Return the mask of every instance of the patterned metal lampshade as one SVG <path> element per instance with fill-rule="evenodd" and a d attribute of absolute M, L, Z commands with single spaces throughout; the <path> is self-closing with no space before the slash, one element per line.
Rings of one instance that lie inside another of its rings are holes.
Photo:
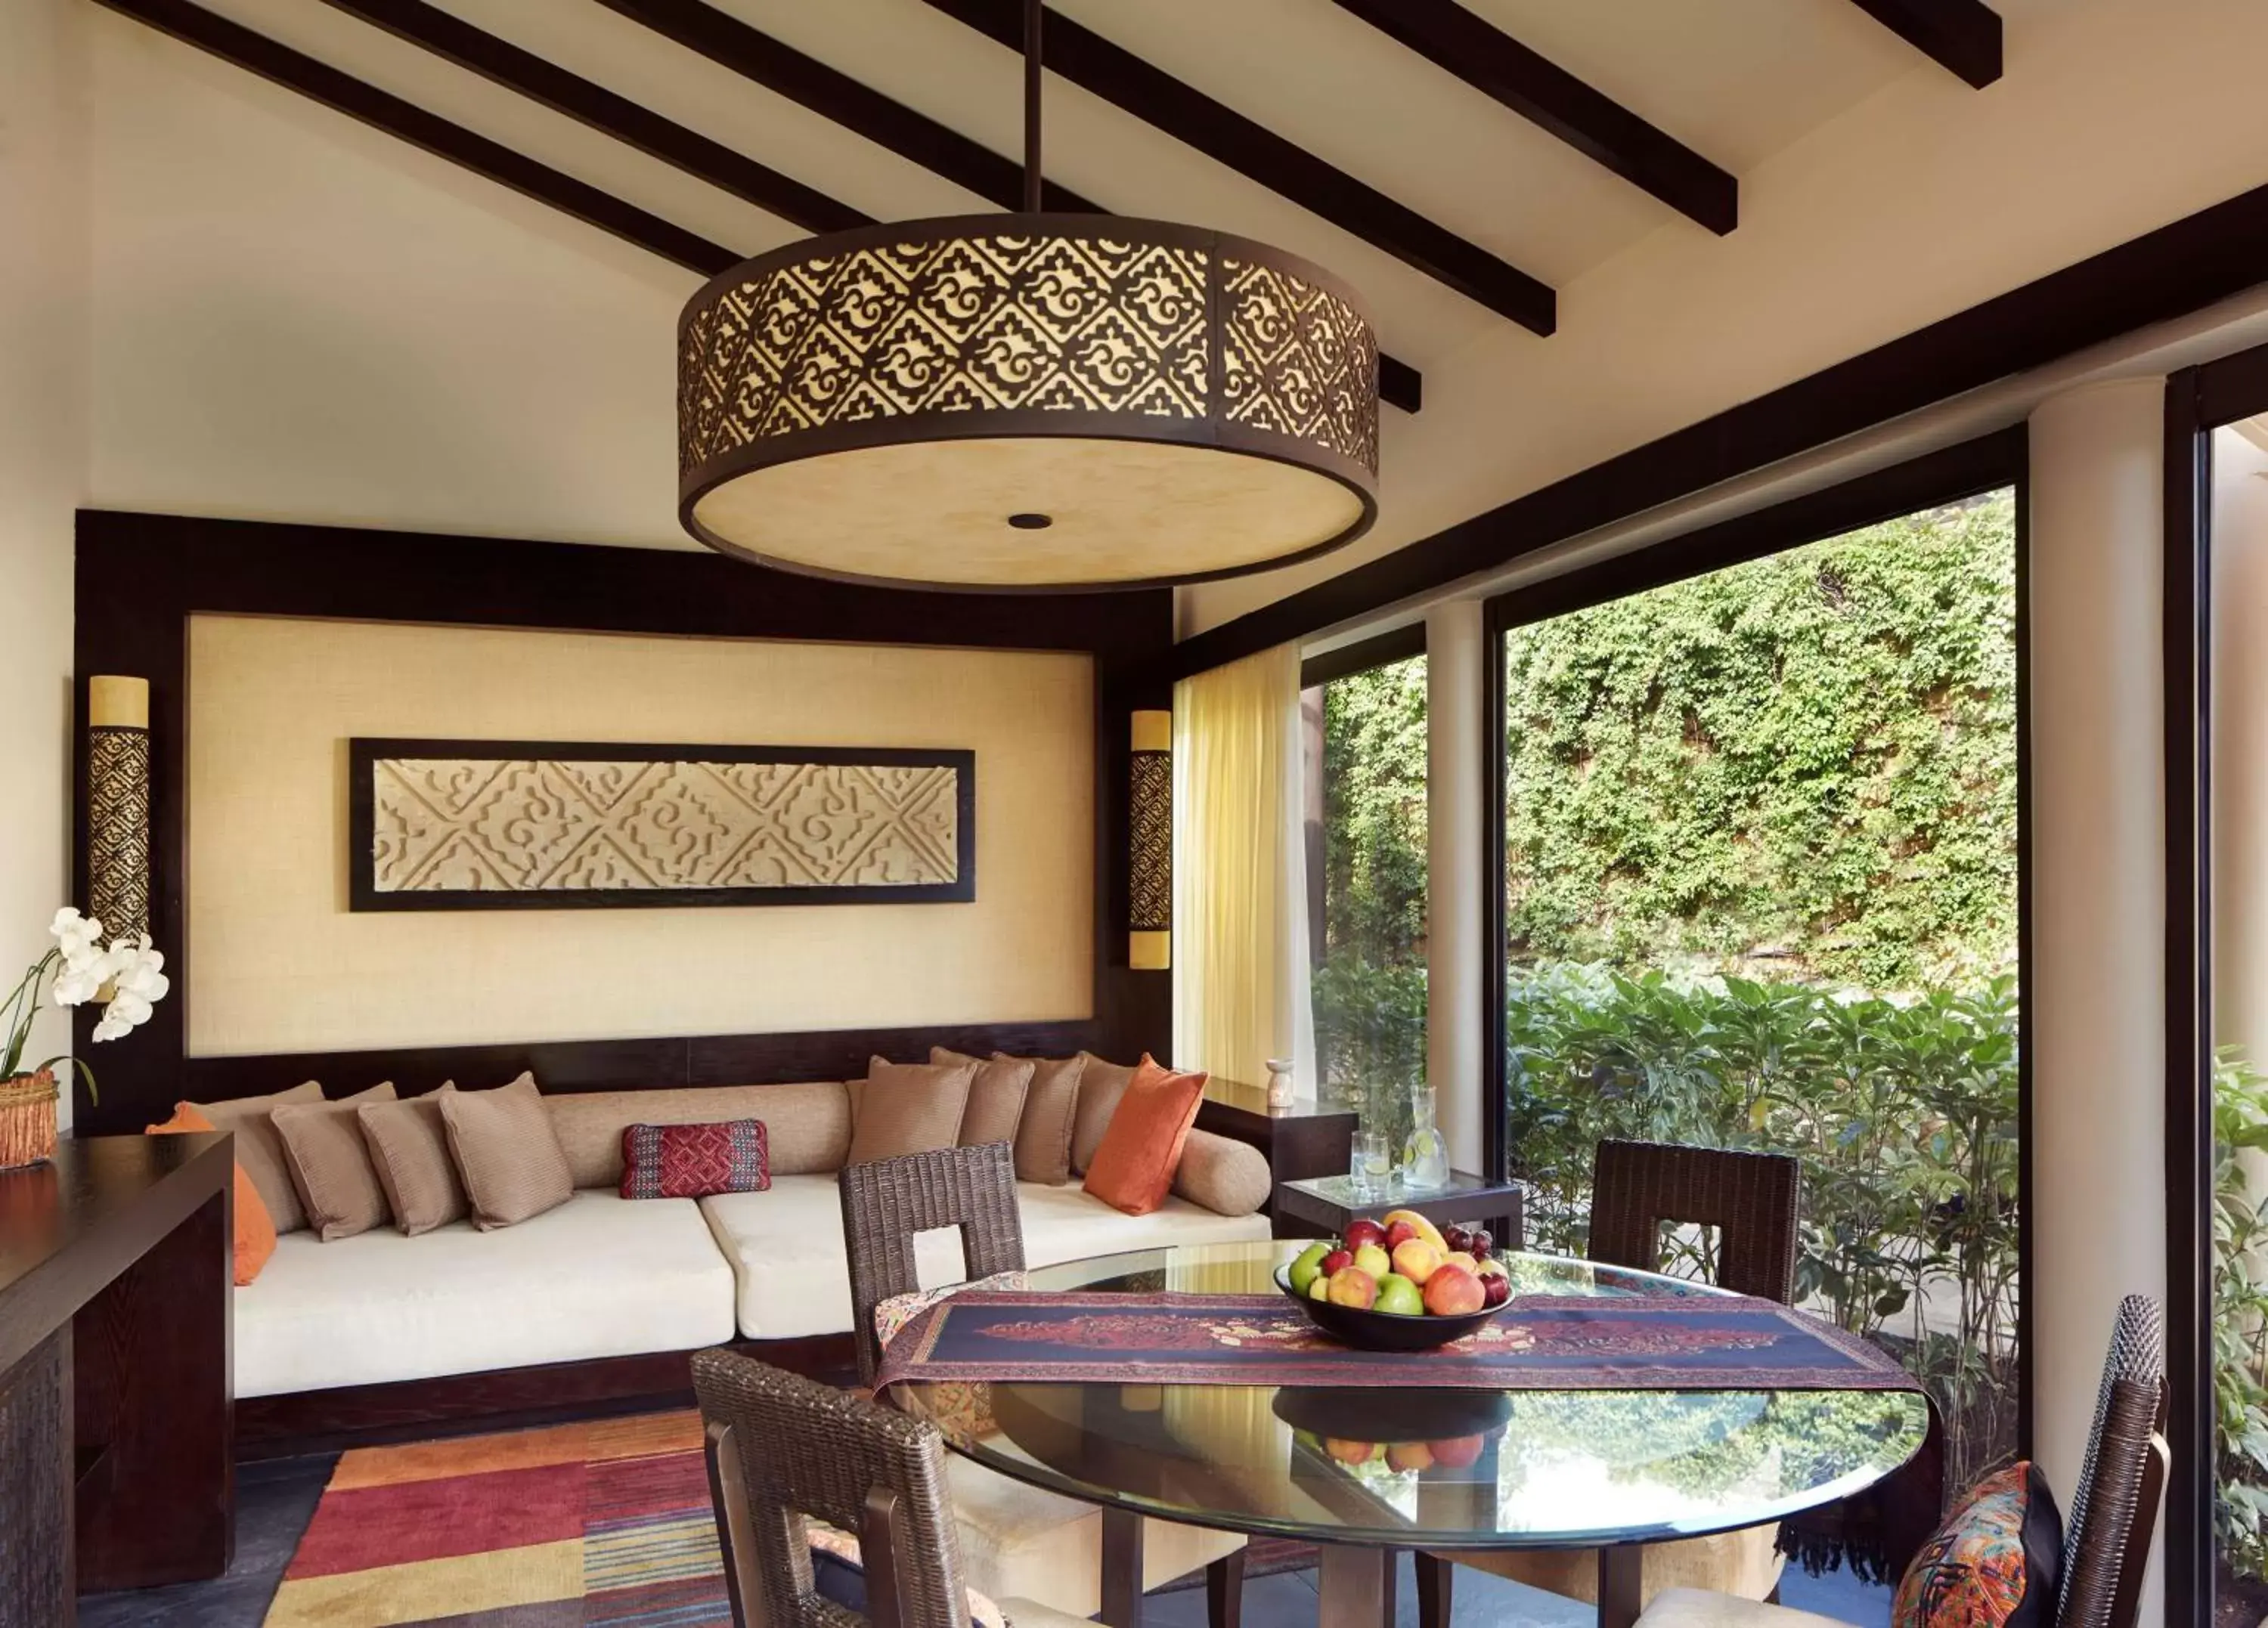
<path fill-rule="evenodd" d="M 886 224 L 800 242 L 747 261 L 711 281 L 686 306 L 679 330 L 680 518 L 692 534 L 719 551 L 794 571 L 906 587 L 1032 590 L 1130 586 L 1203 580 L 1273 568 L 1346 544 L 1373 524 L 1378 459 L 1377 340 L 1355 297 L 1325 271 L 1271 247 L 1207 230 L 1113 216 L 1017 213 Z"/>

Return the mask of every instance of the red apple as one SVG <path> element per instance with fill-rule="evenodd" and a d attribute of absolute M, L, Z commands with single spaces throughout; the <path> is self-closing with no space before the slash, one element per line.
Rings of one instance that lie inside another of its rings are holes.
<path fill-rule="evenodd" d="M 1351 1250 L 1342 1248 L 1329 1251 L 1318 1264 L 1318 1276 L 1328 1278 L 1341 1269 L 1352 1264 L 1353 1257 Z"/>
<path fill-rule="evenodd" d="M 1333 1459 L 1351 1465 L 1359 1465 L 1369 1462 L 1377 1451 L 1377 1443 L 1333 1438 L 1325 1440 L 1325 1448 Z"/>
<path fill-rule="evenodd" d="M 1370 1309 L 1374 1303 L 1377 1292 L 1377 1280 L 1359 1266 L 1350 1265 L 1333 1273 L 1329 1280 L 1328 1298 L 1333 1304 L 1361 1309 Z"/>
<path fill-rule="evenodd" d="M 1504 1304 L 1509 1298 L 1510 1285 L 1508 1276 L 1500 1272 L 1484 1274 L 1481 1278 L 1484 1307 L 1492 1308 Z"/>
<path fill-rule="evenodd" d="M 1443 1467 L 1457 1469 L 1468 1468 L 1476 1462 L 1484 1446 L 1484 1436 L 1476 1434 L 1450 1439 L 1435 1441 L 1428 1444 L 1434 1463 Z"/>
<path fill-rule="evenodd" d="M 1378 1221 L 1366 1218 L 1359 1218 L 1348 1224 L 1342 1241 L 1349 1250 L 1358 1250 L 1366 1243 L 1387 1249 L 1387 1231 Z"/>
<path fill-rule="evenodd" d="M 1390 1254 L 1398 1250 L 1403 1243 L 1421 1236 L 1414 1225 L 1406 1221 L 1397 1221 L 1387 1228 L 1384 1246 Z"/>
<path fill-rule="evenodd" d="M 1477 1274 L 1453 1262 L 1444 1262 L 1431 1274 L 1423 1288 L 1426 1310 L 1435 1316 L 1451 1316 L 1467 1314 L 1484 1309 L 1484 1291 Z"/>

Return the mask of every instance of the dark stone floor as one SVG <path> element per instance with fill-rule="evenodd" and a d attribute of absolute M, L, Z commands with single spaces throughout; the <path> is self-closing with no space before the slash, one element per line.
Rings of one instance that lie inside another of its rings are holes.
<path fill-rule="evenodd" d="M 85 1628 L 257 1628 L 327 1484 L 335 1458 L 328 1455 L 240 1465 L 237 1474 L 238 1519 L 234 1564 L 226 1576 L 209 1581 L 154 1589 L 82 1597 L 77 1620 Z"/>
<path fill-rule="evenodd" d="M 328 1480 L 334 1458 L 325 1456 L 250 1464 L 239 1469 L 236 1562 L 225 1577 L 203 1583 L 84 1598 L 78 1606 L 81 1628 L 257 1628 Z M 1582 1604 L 1462 1567 L 1454 1580 L 1456 1628 L 1594 1628 L 1595 1615 Z M 1791 1569 L 1782 1582 L 1782 1602 L 1848 1622 L 1857 1628 L 1887 1628 L 1890 1591 L 1856 1583 L 1840 1573 L 1814 1580 Z M 1243 1617 L 1247 1628 L 1314 1628 L 1318 1608 L 1315 1573 L 1308 1569 L 1252 1579 L 1246 1585 Z M 1145 1604 L 1144 1628 L 1205 1628 L 1205 1594 L 1201 1587 L 1154 1593 Z M 1396 1628 L 1417 1628 L 1414 1579 L 1406 1557 L 1396 1584 Z"/>

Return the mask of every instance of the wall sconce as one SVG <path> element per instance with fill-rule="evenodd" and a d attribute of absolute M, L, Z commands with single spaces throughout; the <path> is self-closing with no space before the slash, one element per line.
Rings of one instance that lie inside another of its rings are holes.
<path fill-rule="evenodd" d="M 97 675 L 89 680 L 87 773 L 88 794 L 87 914 L 101 921 L 107 937 L 135 937 L 151 931 L 150 847 L 151 763 L 149 729 L 149 681 L 139 678 Z"/>
<path fill-rule="evenodd" d="M 1172 886 L 1172 834 L 1171 712 L 1164 710 L 1138 710 L 1131 713 L 1130 835 L 1130 966 L 1136 970 L 1166 971 L 1171 967 Z"/>

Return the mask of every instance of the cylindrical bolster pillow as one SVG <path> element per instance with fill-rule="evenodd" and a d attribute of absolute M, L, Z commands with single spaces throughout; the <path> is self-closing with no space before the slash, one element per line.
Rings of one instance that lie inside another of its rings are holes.
<path fill-rule="evenodd" d="M 1272 1189 L 1272 1173 L 1266 1157 L 1250 1144 L 1198 1129 L 1190 1130 L 1171 1187 L 1174 1194 L 1222 1215 L 1239 1216 L 1256 1213 L 1268 1199 Z"/>

